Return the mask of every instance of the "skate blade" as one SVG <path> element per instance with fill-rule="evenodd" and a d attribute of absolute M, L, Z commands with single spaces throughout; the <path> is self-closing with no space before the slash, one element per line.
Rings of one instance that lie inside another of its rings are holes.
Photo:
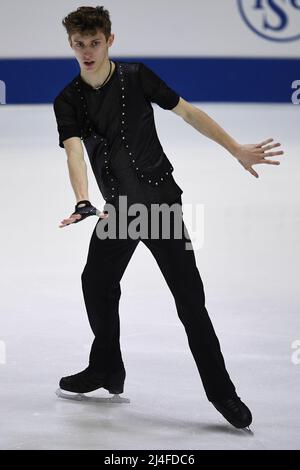
<path fill-rule="evenodd" d="M 117 394 L 115 394 L 111 397 L 91 397 L 84 395 L 86 394 L 79 393 L 75 393 L 69 392 L 71 393 L 64 392 L 59 388 L 58 388 L 55 393 L 60 398 L 76 401 L 80 401 L 102 403 L 130 403 L 130 399 L 121 397 Z"/>
<path fill-rule="evenodd" d="M 246 428 L 242 428 L 242 432 L 243 431 L 248 434 L 250 435 L 254 435 L 253 431 L 249 428 L 251 427 L 244 427 Z"/>

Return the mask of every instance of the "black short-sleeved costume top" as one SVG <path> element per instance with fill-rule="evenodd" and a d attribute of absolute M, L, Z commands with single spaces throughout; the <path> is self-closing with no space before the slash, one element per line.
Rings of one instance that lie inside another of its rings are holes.
<path fill-rule="evenodd" d="M 139 202 L 148 205 L 154 203 L 172 202 L 178 199 L 183 191 L 171 176 L 166 184 L 156 188 L 139 181 L 129 162 L 128 157 L 122 144 L 119 129 L 119 121 L 121 105 L 117 80 L 117 65 L 114 70 L 108 82 L 101 88 L 97 90 L 83 80 L 80 74 L 76 78 L 79 82 L 83 91 L 91 120 L 100 135 L 105 135 L 110 144 L 111 162 L 111 169 L 119 184 L 118 194 L 127 196 L 128 205 Z M 59 147 L 64 148 L 63 141 L 74 136 L 81 137 L 81 128 L 76 107 L 76 102 L 70 83 L 57 96 L 53 104 L 59 136 Z M 172 110 L 178 103 L 180 98 L 178 94 L 167 85 L 162 79 L 143 63 L 138 63 L 138 74 L 144 95 L 149 101 L 157 104 L 165 110 Z M 110 106 L 105 106 L 106 111 L 105 115 L 101 112 L 105 101 Z M 114 200 L 116 207 L 118 207 L 117 200 Z"/>

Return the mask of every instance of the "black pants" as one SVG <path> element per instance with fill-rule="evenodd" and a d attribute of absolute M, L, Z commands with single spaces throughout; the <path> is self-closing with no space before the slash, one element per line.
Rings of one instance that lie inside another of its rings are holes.
<path fill-rule="evenodd" d="M 159 238 L 130 238 L 112 238 L 100 239 L 96 233 L 98 221 L 91 237 L 87 259 L 81 278 L 84 298 L 90 324 L 95 336 L 90 353 L 89 367 L 103 375 L 106 381 L 113 384 L 124 384 L 126 374 L 120 348 L 119 302 L 121 294 L 120 282 L 124 272 L 139 242 L 142 241 L 149 249 L 153 255 L 170 289 L 175 301 L 178 315 L 186 331 L 189 346 L 197 366 L 208 400 L 212 401 L 223 398 L 236 396 L 236 391 L 226 369 L 219 342 L 205 306 L 205 296 L 202 281 L 196 263 L 193 249 L 185 250 L 185 243 L 190 240 L 187 230 L 179 240 L 171 236 L 170 239 Z M 183 212 L 180 220 L 184 230 Z M 128 221 L 134 220 L 134 216 L 129 216 Z M 171 216 L 171 230 L 174 224 Z"/>

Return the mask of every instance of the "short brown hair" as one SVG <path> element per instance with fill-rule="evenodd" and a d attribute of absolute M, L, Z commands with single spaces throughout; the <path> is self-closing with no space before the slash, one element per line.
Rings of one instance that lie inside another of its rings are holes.
<path fill-rule="evenodd" d="M 96 34 L 98 29 L 101 29 L 105 36 L 107 41 L 111 33 L 111 23 L 109 11 L 104 9 L 104 6 L 99 6 L 93 7 L 83 6 L 76 9 L 78 10 L 72 12 L 65 17 L 62 21 L 63 26 L 65 27 L 68 34 L 69 38 L 76 33 L 80 33 L 86 35 L 92 35 Z"/>

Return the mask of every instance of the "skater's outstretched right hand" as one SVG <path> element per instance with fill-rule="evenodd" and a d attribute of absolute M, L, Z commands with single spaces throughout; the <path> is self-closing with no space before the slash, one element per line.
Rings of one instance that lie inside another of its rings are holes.
<path fill-rule="evenodd" d="M 107 211 L 101 212 L 95 207 L 87 200 L 82 200 L 84 201 L 79 201 L 75 206 L 75 211 L 71 214 L 69 218 L 64 219 L 61 221 L 61 225 L 59 225 L 59 228 L 62 228 L 73 223 L 76 223 L 84 219 L 89 216 L 94 215 L 96 215 L 101 218 L 107 218 L 108 216 Z"/>

